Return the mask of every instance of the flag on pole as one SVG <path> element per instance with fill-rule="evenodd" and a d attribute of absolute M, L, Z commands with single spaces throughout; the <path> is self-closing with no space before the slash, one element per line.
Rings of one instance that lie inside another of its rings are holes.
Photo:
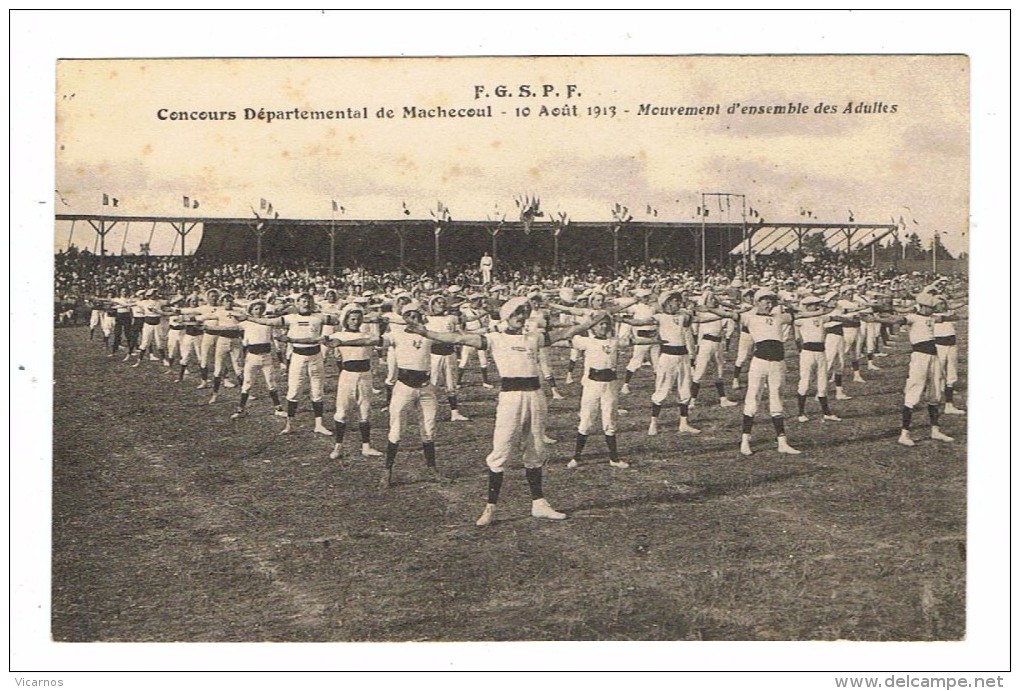
<path fill-rule="evenodd" d="M 195 198 L 192 202 L 192 209 L 196 209 L 199 208 L 199 201 L 196 199 Z"/>
<path fill-rule="evenodd" d="M 273 211 L 273 206 L 271 202 L 268 202 L 266 208 L 267 213 L 272 213 Z"/>
<path fill-rule="evenodd" d="M 338 203 L 334 200 L 331 201 L 332 207 L 332 211 L 336 213 L 339 209 Z"/>
<path fill-rule="evenodd" d="M 112 205 L 113 207 L 117 207 L 119 204 L 119 199 L 116 198 L 112 198 Z"/>
<path fill-rule="evenodd" d="M 191 204 L 190 199 L 188 196 L 183 196 L 183 207 L 186 208 L 191 208 Z"/>
<path fill-rule="evenodd" d="M 266 199 L 262 198 L 260 198 L 260 210 L 265 210 L 267 209 L 267 205 L 268 203 Z"/>
<path fill-rule="evenodd" d="M 108 194 L 104 193 L 103 192 L 102 199 L 102 205 L 104 206 L 108 206 L 109 204 L 109 198 Z"/>
<path fill-rule="evenodd" d="M 402 201 L 402 207 L 403 213 L 405 216 L 410 215 L 410 212 L 406 204 L 406 202 Z"/>

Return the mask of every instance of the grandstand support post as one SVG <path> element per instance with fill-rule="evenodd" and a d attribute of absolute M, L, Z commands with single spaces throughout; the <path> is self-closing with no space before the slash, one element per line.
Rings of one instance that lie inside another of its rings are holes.
<path fill-rule="evenodd" d="M 75 221 L 76 220 L 72 219 L 68 240 L 68 249 L 69 251 L 71 246 L 75 225 Z"/>
<path fill-rule="evenodd" d="M 559 233 L 555 228 L 553 233 L 554 243 L 554 247 L 553 266 L 554 270 L 558 268 L 559 248 Z"/>
<path fill-rule="evenodd" d="M 702 283 L 705 280 L 707 273 L 705 240 L 706 240 L 706 227 L 704 213 L 701 216 L 701 235 L 700 239 L 701 243 L 701 271 Z M 706 197 L 705 193 L 701 193 L 701 208 L 707 211 L 706 202 Z"/>
<path fill-rule="evenodd" d="M 877 264 L 876 257 L 876 242 L 872 242 L 871 247 L 871 268 L 874 270 Z"/>
<path fill-rule="evenodd" d="M 331 222 L 329 231 L 330 245 L 330 262 L 329 267 L 330 275 L 335 275 L 335 241 L 336 235 L 335 220 Z"/>
<path fill-rule="evenodd" d="M 743 243 L 749 246 L 747 235 L 746 197 L 746 195 L 741 195 L 742 203 L 741 224 L 742 234 L 741 238 Z M 748 260 L 747 253 L 744 251 L 742 258 L 742 280 L 747 281 L 747 264 Z"/>
<path fill-rule="evenodd" d="M 440 271 L 440 264 L 441 260 L 440 251 L 440 238 L 442 231 L 442 226 L 437 225 L 434 230 L 434 270 L 437 276 Z"/>
<path fill-rule="evenodd" d="M 130 222 L 126 220 L 125 225 L 125 231 L 122 240 L 122 245 L 120 253 L 123 257 L 126 245 L 126 240 L 129 232 Z"/>
<path fill-rule="evenodd" d="M 651 230 L 650 228 L 646 228 L 643 230 L 644 248 L 644 261 L 646 265 L 650 259 L 649 245 Z"/>
<path fill-rule="evenodd" d="M 620 224 L 613 224 L 611 228 L 613 237 L 613 266 L 614 272 L 618 272 L 619 255 L 618 238 L 620 228 Z"/>

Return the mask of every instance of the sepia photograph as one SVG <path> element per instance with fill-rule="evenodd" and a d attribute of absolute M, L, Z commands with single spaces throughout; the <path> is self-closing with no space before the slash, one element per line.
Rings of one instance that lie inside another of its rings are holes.
<path fill-rule="evenodd" d="M 697 656 L 699 643 L 777 643 L 884 644 L 870 659 L 837 652 L 784 669 L 896 669 L 897 644 L 928 644 L 920 668 L 937 668 L 940 648 L 975 640 L 974 554 L 989 549 L 969 531 L 981 509 L 968 453 L 979 403 L 970 388 L 972 277 L 984 270 L 972 257 L 972 216 L 972 57 L 950 45 L 942 51 L 900 53 L 767 51 L 531 54 L 161 57 L 59 55 L 53 66 L 52 194 L 38 201 L 50 218 L 53 313 L 48 496 L 45 636 L 62 651 L 89 644 L 370 643 L 422 656 L 432 643 L 453 657 L 476 644 L 568 644 L 592 670 L 608 668 L 591 644 L 641 643 L 645 652 L 618 669 L 669 669 L 658 654 Z M 695 671 L 771 669 L 760 652 L 737 663 L 714 657 L 673 663 Z M 379 668 L 347 645 L 323 670 Z"/>

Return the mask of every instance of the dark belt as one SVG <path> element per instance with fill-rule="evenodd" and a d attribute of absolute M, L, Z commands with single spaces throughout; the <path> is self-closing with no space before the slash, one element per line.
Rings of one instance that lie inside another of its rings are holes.
<path fill-rule="evenodd" d="M 344 360 L 342 364 L 342 369 L 345 371 L 361 373 L 370 371 L 371 365 L 371 360 Z"/>
<path fill-rule="evenodd" d="M 853 321 L 849 321 L 844 324 L 844 328 L 860 328 L 861 323 L 858 319 Z"/>
<path fill-rule="evenodd" d="M 203 335 L 203 331 L 201 327 L 197 326 L 184 326 L 185 334 L 191 336 L 199 336 Z"/>
<path fill-rule="evenodd" d="M 675 355 L 679 356 L 688 354 L 688 348 L 684 345 L 662 345 L 660 351 L 660 355 Z"/>
<path fill-rule="evenodd" d="M 318 355 L 321 351 L 321 347 L 318 345 L 309 346 L 293 345 L 293 353 L 306 356 L 311 356 Z"/>
<path fill-rule="evenodd" d="M 701 339 L 714 342 L 721 342 L 721 337 L 716 335 L 708 334 L 704 334 Z"/>
<path fill-rule="evenodd" d="M 641 329 L 636 331 L 636 336 L 644 338 L 653 338 L 656 334 L 656 330 L 649 330 Z"/>
<path fill-rule="evenodd" d="M 455 347 L 451 344 L 435 342 L 431 344 L 430 350 L 431 354 L 436 355 L 444 356 L 453 354 Z"/>
<path fill-rule="evenodd" d="M 258 343 L 256 344 L 250 344 L 245 346 L 244 349 L 246 353 L 258 355 L 266 354 L 271 352 L 271 343 Z"/>
<path fill-rule="evenodd" d="M 182 330 L 186 329 L 184 325 L 177 325 L 171 324 L 168 329 L 176 331 Z"/>
<path fill-rule="evenodd" d="M 824 344 L 817 342 L 806 342 L 802 344 L 802 350 L 813 352 L 824 352 Z"/>
<path fill-rule="evenodd" d="M 925 342 L 911 343 L 912 351 L 932 355 L 937 355 L 936 345 L 935 341 L 923 341 Z"/>
<path fill-rule="evenodd" d="M 208 335 L 227 338 L 237 338 L 241 335 L 240 331 L 230 330 L 211 329 L 207 329 L 205 333 Z"/>
<path fill-rule="evenodd" d="M 599 369 L 589 368 L 588 373 L 588 378 L 593 381 L 600 382 L 610 382 L 616 380 L 617 376 L 615 370 L 609 369 Z"/>
<path fill-rule="evenodd" d="M 503 377 L 501 380 L 501 392 L 524 391 L 535 391 L 540 389 L 540 382 L 538 377 Z"/>
<path fill-rule="evenodd" d="M 756 358 L 768 361 L 783 361 L 784 357 L 783 345 L 780 341 L 772 340 L 765 340 L 755 343 L 754 354 Z"/>
<path fill-rule="evenodd" d="M 948 346 L 952 346 L 956 345 L 956 335 L 950 335 L 948 336 L 936 336 L 935 341 L 936 345 Z"/>
<path fill-rule="evenodd" d="M 162 318 L 159 317 L 148 316 L 143 318 L 145 324 L 152 325 L 159 325 Z"/>
<path fill-rule="evenodd" d="M 429 372 L 423 371 L 398 368 L 397 380 L 402 383 L 412 388 L 421 388 L 428 384 L 430 380 Z"/>
<path fill-rule="evenodd" d="M 843 336 L 843 325 L 838 325 L 840 326 L 827 327 L 824 332 L 828 335 L 832 335 Z"/>

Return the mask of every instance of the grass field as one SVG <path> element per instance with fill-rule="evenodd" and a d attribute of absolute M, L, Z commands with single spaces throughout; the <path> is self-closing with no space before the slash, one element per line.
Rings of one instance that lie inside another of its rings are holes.
<path fill-rule="evenodd" d="M 552 446 L 545 476 L 546 495 L 570 520 L 546 523 L 530 518 L 527 485 L 520 465 L 508 471 L 496 524 L 483 529 L 473 524 L 485 501 L 485 456 L 490 449 L 496 392 L 479 387 L 474 372 L 460 395 L 470 423 L 440 422 L 436 438 L 439 466 L 453 481 L 443 486 L 425 482 L 416 425 L 405 431 L 393 489 L 376 489 L 382 461 L 357 456 L 357 429 L 347 434 L 348 468 L 327 459 L 333 439 L 312 434 L 310 405 L 303 401 L 295 434 L 283 438 L 260 381 L 246 419 L 230 420 L 239 390 L 225 390 L 214 406 L 192 377 L 180 385 L 154 361 L 135 369 L 105 354 L 84 328 L 66 328 L 55 339 L 52 634 L 55 641 L 161 641 L 862 640 L 958 640 L 965 636 L 966 509 L 966 417 L 943 417 L 943 430 L 957 438 L 953 445 L 929 441 L 923 405 L 915 415 L 915 449 L 896 445 L 908 346 L 897 339 L 880 372 L 866 372 L 867 384 L 847 384 L 852 401 L 831 403 L 844 422 L 821 422 L 816 400 L 809 399 L 810 423 L 795 422 L 795 362 L 787 360 L 787 434 L 802 456 L 779 455 L 766 415 L 759 412 L 750 459 L 739 456 L 740 408 L 719 409 L 707 384 L 690 420 L 704 431 L 697 437 L 677 435 L 675 400 L 662 413 L 659 437 L 645 436 L 653 374 L 645 367 L 636 374 L 617 436 L 630 470 L 610 469 L 601 435 L 592 435 L 580 469 L 564 467 L 572 452 L 579 386 L 563 387 L 569 400 L 550 402 Z M 386 418 L 375 407 L 373 445 L 384 449 Z M 327 386 L 327 424 L 331 424 L 335 375 Z M 963 361 L 959 389 L 966 391 L 966 365 Z"/>

